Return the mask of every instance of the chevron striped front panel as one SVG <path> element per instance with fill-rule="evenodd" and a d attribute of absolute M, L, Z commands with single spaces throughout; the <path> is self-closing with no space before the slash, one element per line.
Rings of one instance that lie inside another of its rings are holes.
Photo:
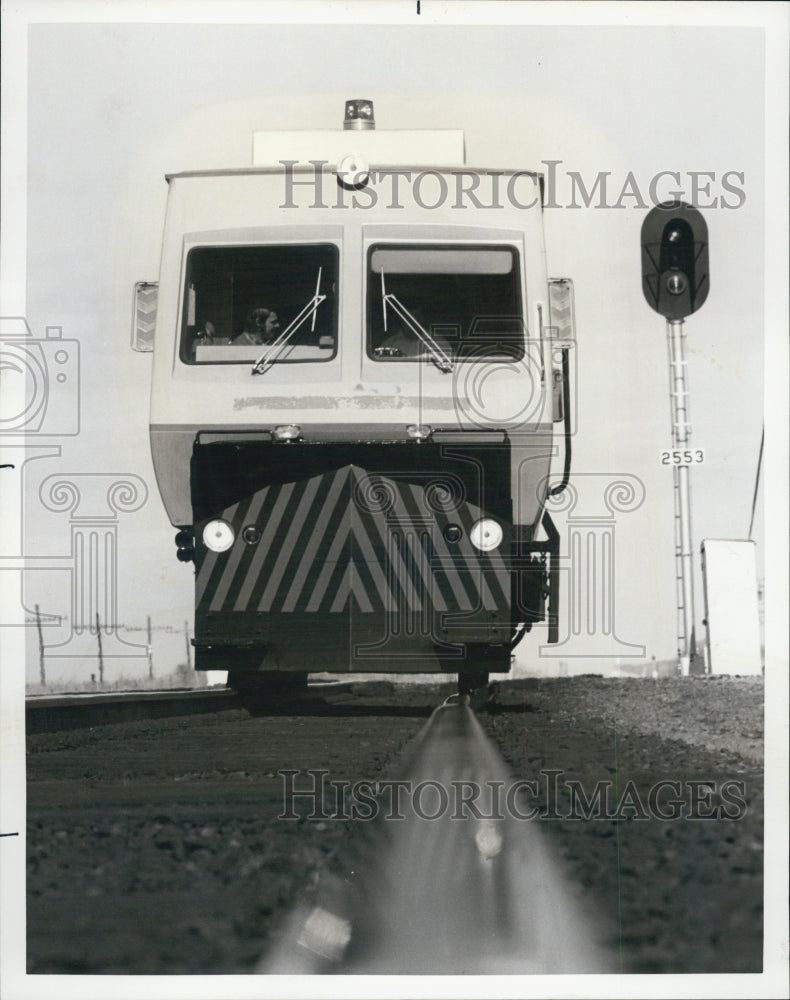
<path fill-rule="evenodd" d="M 236 541 L 226 552 L 207 551 L 200 541 L 207 518 L 195 525 L 198 546 L 196 576 L 196 606 L 198 614 L 369 614 L 377 612 L 501 612 L 506 620 L 510 609 L 510 574 L 503 554 L 510 549 L 510 525 L 502 524 L 506 534 L 499 548 L 487 554 L 476 549 L 468 537 L 473 524 L 484 515 L 479 506 L 469 501 L 456 476 L 438 473 L 432 481 L 408 482 L 408 474 L 387 476 L 351 464 L 296 481 L 271 483 L 214 513 L 232 525 Z M 448 524 L 461 527 L 461 539 L 448 541 L 444 534 Z"/>

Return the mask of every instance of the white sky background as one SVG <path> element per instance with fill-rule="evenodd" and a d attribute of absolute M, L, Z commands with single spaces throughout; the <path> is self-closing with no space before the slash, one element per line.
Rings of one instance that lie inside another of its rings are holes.
<path fill-rule="evenodd" d="M 774 753 L 767 756 L 767 786 L 786 779 L 786 515 L 787 469 L 786 184 L 787 4 L 485 4 L 477 19 L 564 21 L 567 26 L 430 24 L 433 17 L 463 19 L 466 6 L 424 2 L 419 23 L 411 4 L 336 5 L 191 3 L 28 3 L 3 12 L 2 316 L 25 314 L 37 338 L 52 324 L 80 342 L 82 354 L 82 430 L 78 437 L 57 439 L 63 455 L 30 466 L 25 554 L 61 557 L 69 550 L 68 517 L 41 511 L 37 485 L 51 473 L 133 473 L 148 482 L 148 504 L 119 520 L 119 619 L 129 625 L 181 626 L 191 615 L 191 572 L 175 560 L 172 532 L 158 498 L 148 451 L 147 416 L 151 357 L 129 351 L 133 281 L 156 276 L 165 194 L 164 173 L 197 166 L 246 164 L 252 128 L 332 128 L 340 126 L 343 98 L 373 98 L 380 128 L 462 127 L 470 165 L 540 168 L 542 159 L 562 160 L 558 200 L 568 202 L 564 172 L 576 169 L 589 184 L 600 170 L 612 171 L 611 191 L 632 171 L 643 190 L 659 170 L 679 170 L 689 199 L 688 170 L 715 172 L 710 193 L 720 196 L 723 172 L 743 171 L 746 200 L 739 210 L 703 209 L 710 236 L 711 293 L 701 312 L 687 321 L 693 445 L 706 449 L 707 463 L 692 472 L 694 548 L 705 537 L 746 537 L 763 414 L 763 348 L 767 337 L 769 378 L 766 492 L 772 513 L 766 548 L 759 506 L 755 529 L 778 670 L 766 672 L 766 699 L 775 708 Z M 643 508 L 617 521 L 616 588 L 618 633 L 662 660 L 676 653 L 671 477 L 658 463 L 659 451 L 670 444 L 664 324 L 641 297 L 639 233 L 646 209 L 555 209 L 545 214 L 549 272 L 575 281 L 579 348 L 579 432 L 574 441 L 574 471 L 639 475 L 648 490 Z M 537 995 L 666 996 L 786 995 L 786 794 L 767 798 L 766 847 L 778 890 L 776 919 L 766 919 L 766 946 L 779 987 L 753 977 L 695 977 L 693 985 L 665 977 L 528 984 Z M 3 830 L 24 830 L 22 678 L 18 628 L 2 634 Z M 3 884 L 4 969 L 19 973 L 24 953 L 24 883 L 6 878 Z M 167 983 L 167 996 L 261 996 L 261 980 L 175 977 Z M 45 987 L 61 996 L 139 995 L 152 983 L 59 978 Z M 28 605 L 64 615 L 69 605 L 68 578 L 52 571 L 30 581 Z M 156 671 L 163 673 L 183 658 L 183 636 L 155 632 Z M 326 16 L 344 20 L 408 20 L 409 25 L 260 25 L 266 18 L 305 19 Z M 3 553 L 15 553 L 19 510 L 3 479 Z M 379 995 L 425 995 L 425 984 L 404 977 L 372 986 Z M 290 995 L 349 995 L 343 979 L 289 987 Z M 24 837 L 3 839 L 4 874 L 24 868 Z M 493 978 L 455 988 L 461 994 L 512 995 L 513 986 Z M 774 118 L 775 153 L 765 160 L 765 106 L 777 93 L 783 110 Z M 1 573 L 3 624 L 16 613 L 15 573 Z M 13 996 L 41 997 L 41 986 L 19 980 Z M 598 18 L 632 25 L 600 28 L 573 23 Z M 245 25 L 173 23 L 201 19 L 254 21 Z M 765 91 L 764 41 L 774 56 Z M 765 227 L 773 227 L 772 254 L 764 255 Z M 437 979 L 429 988 L 438 997 L 453 989 Z M 37 678 L 36 639 L 26 676 Z M 143 23 L 89 24 L 109 16 Z M 677 27 L 638 27 L 636 21 L 671 22 Z M 534 657 L 538 643 L 527 637 L 520 649 Z M 698 630 L 703 613 L 699 577 L 696 590 Z M 145 673 L 142 659 L 120 671 Z M 73 23 L 24 25 L 25 18 Z M 774 178 L 765 198 L 764 170 Z"/>
<path fill-rule="evenodd" d="M 686 323 L 693 446 L 705 448 L 706 464 L 692 469 L 692 522 L 695 553 L 704 537 L 743 538 L 747 536 L 763 415 L 763 32 L 759 28 L 344 25 L 40 24 L 29 34 L 27 318 L 36 337 L 53 323 L 81 345 L 81 433 L 62 440 L 62 457 L 29 466 L 26 555 L 62 555 L 68 552 L 68 515 L 47 513 L 38 502 L 38 483 L 54 471 L 136 473 L 150 485 L 148 504 L 119 520 L 119 622 L 142 629 L 149 613 L 157 630 L 191 620 L 191 570 L 176 562 L 173 535 L 156 491 L 148 450 L 147 413 L 151 357 L 129 350 L 133 282 L 156 277 L 168 172 L 197 167 L 249 165 L 252 128 L 339 128 L 344 97 L 372 97 L 379 128 L 442 127 L 464 129 L 469 165 L 545 169 L 542 160 L 557 160 L 557 202 L 566 207 L 573 200 L 568 171 L 577 171 L 590 189 L 599 171 L 609 171 L 608 200 L 616 203 L 630 170 L 647 202 L 651 179 L 661 170 L 681 173 L 679 189 L 668 177 L 658 186 L 661 199 L 676 190 L 692 201 L 690 170 L 710 172 L 698 200 L 709 227 L 711 291 L 704 308 Z M 657 457 L 671 442 L 664 320 L 648 308 L 641 291 L 639 232 L 647 210 L 628 194 L 619 209 L 562 207 L 545 212 L 549 272 L 575 281 L 578 336 L 578 424 L 572 472 L 637 475 L 648 491 L 642 508 L 617 518 L 615 570 L 617 636 L 661 660 L 676 655 L 672 479 Z M 29 574 L 26 606 L 68 615 L 69 577 L 65 571 Z M 155 632 L 155 668 L 162 674 L 184 658 L 183 636 Z M 715 199 L 741 200 L 722 186 L 722 175 L 735 171 L 729 182 L 746 193 L 740 208 L 703 208 Z M 534 661 L 545 634 L 540 629 L 519 648 L 520 663 Z M 143 658 L 111 666 L 105 676 L 147 673 Z M 86 666 L 52 659 L 47 675 L 53 679 Z M 570 669 L 609 670 L 614 659 L 571 661 Z M 697 633 L 702 637 L 703 594 L 697 571 Z M 68 624 L 44 632 L 47 644 L 67 638 Z M 28 656 L 28 679 L 39 675 L 36 640 Z M 762 518 L 758 512 L 754 532 L 762 565 Z"/>

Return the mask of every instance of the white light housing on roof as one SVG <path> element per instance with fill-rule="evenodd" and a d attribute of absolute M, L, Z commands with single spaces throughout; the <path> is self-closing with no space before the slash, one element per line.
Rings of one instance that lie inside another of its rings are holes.
<path fill-rule="evenodd" d="M 407 166 L 418 163 L 423 167 L 438 167 L 459 166 L 465 164 L 464 133 L 460 130 L 396 129 L 379 130 L 375 126 L 372 101 L 365 99 L 353 99 L 345 102 L 345 118 L 342 129 L 286 130 L 257 130 L 253 132 L 253 166 L 282 168 L 284 163 L 315 172 L 315 160 L 337 167 L 350 152 L 370 165 Z M 344 178 L 344 183 L 352 183 Z"/>
<path fill-rule="evenodd" d="M 205 545 L 213 552 L 223 552 L 229 549 L 233 545 L 235 538 L 234 532 L 230 524 L 226 521 L 222 519 L 216 519 L 207 523 L 203 531 L 203 540 Z"/>
<path fill-rule="evenodd" d="M 503 531 L 499 523 L 492 519 L 488 518 L 483 518 L 474 523 L 470 532 L 470 538 L 474 546 L 482 551 L 490 551 L 498 547 L 502 541 L 503 537 Z"/>

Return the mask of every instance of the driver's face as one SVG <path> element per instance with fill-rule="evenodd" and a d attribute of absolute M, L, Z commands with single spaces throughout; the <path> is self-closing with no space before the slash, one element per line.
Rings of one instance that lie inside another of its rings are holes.
<path fill-rule="evenodd" d="M 279 329 L 279 323 L 277 315 L 274 311 L 265 314 L 261 311 L 254 314 L 254 333 L 264 340 L 270 340 Z"/>

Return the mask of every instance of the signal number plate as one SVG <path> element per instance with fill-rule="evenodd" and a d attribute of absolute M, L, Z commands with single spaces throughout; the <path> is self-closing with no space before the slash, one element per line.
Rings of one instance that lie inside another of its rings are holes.
<path fill-rule="evenodd" d="M 667 449 L 660 452 L 661 464 L 667 466 L 686 466 L 699 464 L 703 464 L 705 460 L 704 449 Z"/>

